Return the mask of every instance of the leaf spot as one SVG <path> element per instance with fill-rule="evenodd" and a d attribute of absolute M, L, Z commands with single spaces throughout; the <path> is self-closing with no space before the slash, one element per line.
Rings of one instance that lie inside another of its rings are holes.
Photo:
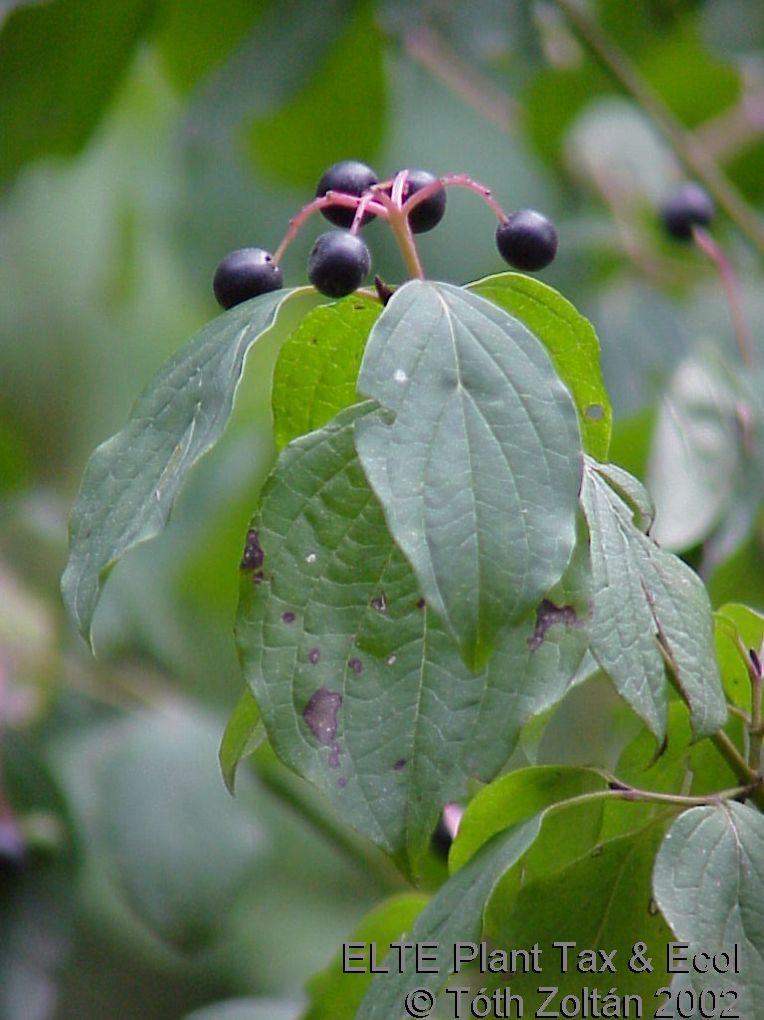
<path fill-rule="evenodd" d="M 603 419 L 604 415 L 604 409 L 602 405 L 594 403 L 587 406 L 584 413 L 586 418 L 592 421 L 599 421 Z"/>
<path fill-rule="evenodd" d="M 361 660 L 357 658 L 351 658 L 348 662 L 349 668 L 353 670 L 354 673 L 359 674 L 363 673 L 363 664 Z"/>
<path fill-rule="evenodd" d="M 388 605 L 386 596 L 383 590 L 378 596 L 371 597 L 370 605 L 374 608 L 383 613 L 387 612 Z"/>
<path fill-rule="evenodd" d="M 331 747 L 334 743 L 337 729 L 338 714 L 343 700 L 342 694 L 322 687 L 314 692 L 303 712 L 303 717 L 310 730 L 321 744 Z M 337 750 L 334 746 L 331 753 Z"/>
<path fill-rule="evenodd" d="M 407 763 L 407 759 L 401 758 L 395 762 L 393 766 L 394 770 L 399 771 L 403 769 Z"/>
<path fill-rule="evenodd" d="M 290 624 L 294 622 L 296 618 L 295 612 L 287 610 L 283 613 L 281 619 L 286 624 Z"/>
<path fill-rule="evenodd" d="M 550 600 L 544 599 L 538 606 L 534 631 L 527 643 L 531 651 L 535 651 L 542 645 L 548 629 L 555 624 L 560 624 L 566 627 L 581 627 L 581 622 L 578 618 L 575 608 L 571 605 L 558 606 Z"/>
<path fill-rule="evenodd" d="M 320 658 L 320 650 L 318 647 L 314 647 L 309 650 L 308 655 L 308 659 L 310 663 L 315 665 L 319 662 Z"/>
<path fill-rule="evenodd" d="M 262 567 L 264 559 L 264 552 L 259 540 L 259 531 L 253 528 L 248 530 L 246 538 L 245 545 L 240 565 L 240 570 L 258 570 Z M 262 579 L 262 572 L 260 572 L 260 579 Z"/>

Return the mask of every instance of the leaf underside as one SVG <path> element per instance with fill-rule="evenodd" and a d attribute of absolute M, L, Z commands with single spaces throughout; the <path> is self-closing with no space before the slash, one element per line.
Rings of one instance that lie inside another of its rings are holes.
<path fill-rule="evenodd" d="M 660 740 L 666 734 L 667 696 L 666 661 L 690 708 L 692 725 L 697 737 L 712 734 L 726 722 L 727 711 L 714 651 L 713 626 L 710 603 L 702 581 L 680 559 L 661 549 L 634 524 L 633 512 L 611 485 L 595 463 L 587 460 L 582 491 L 582 505 L 590 533 L 593 603 L 590 631 L 590 650 L 624 697 Z"/>
<path fill-rule="evenodd" d="M 272 328 L 283 305 L 297 292 L 287 290 L 266 294 L 235 307 L 205 326 L 158 371 L 134 406 L 126 426 L 96 449 L 89 460 L 70 521 L 70 555 L 62 580 L 62 595 L 82 635 L 90 641 L 92 621 L 104 579 L 112 566 L 125 552 L 157 535 L 166 524 L 176 497 L 189 470 L 219 439 L 231 415 L 235 395 L 249 348 Z"/>
<path fill-rule="evenodd" d="M 731 984 L 739 994 L 733 1012 L 740 1017 L 759 1017 L 764 992 L 764 817 L 754 807 L 730 801 L 722 805 L 692 808 L 676 820 L 667 834 L 656 859 L 653 884 L 656 900 L 678 939 L 689 944 L 689 954 L 730 952 L 738 944 L 742 963 L 740 976 Z M 731 987 L 729 975 L 721 975 L 710 969 L 709 973 L 694 975 L 694 983 L 699 991 L 706 988 L 721 992 Z"/>
<path fill-rule="evenodd" d="M 582 625 L 588 604 L 584 549 L 575 556 L 564 582 L 519 623 L 505 630 L 487 667 L 477 675 L 464 666 L 455 643 L 432 608 L 424 602 L 410 566 L 389 535 L 382 508 L 366 480 L 353 445 L 354 426 L 377 410 L 368 402 L 343 412 L 330 425 L 287 446 L 264 489 L 260 511 L 251 528 L 243 565 L 237 637 L 245 675 L 258 702 L 272 744 L 282 760 L 323 790 L 345 818 L 394 856 L 406 871 L 415 872 L 445 802 L 464 796 L 468 776 L 488 781 L 507 760 L 525 720 L 560 699 L 583 657 L 587 637 Z"/>

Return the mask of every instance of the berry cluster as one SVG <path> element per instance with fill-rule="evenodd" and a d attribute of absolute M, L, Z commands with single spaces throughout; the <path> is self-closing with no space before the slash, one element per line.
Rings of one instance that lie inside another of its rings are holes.
<path fill-rule="evenodd" d="M 358 230 L 375 217 L 387 220 L 398 242 L 412 275 L 423 276 L 413 236 L 431 230 L 438 225 L 446 212 L 446 187 L 463 186 L 481 196 L 500 221 L 496 233 L 497 249 L 506 262 L 520 270 L 541 270 L 554 259 L 559 241 L 552 221 L 532 209 L 505 214 L 486 188 L 464 175 L 454 174 L 439 178 L 422 169 L 404 169 L 380 184 L 374 171 L 364 163 L 347 159 L 328 168 L 317 183 L 316 196 L 292 221 L 285 237 L 273 255 L 261 248 L 244 248 L 228 254 L 216 268 L 212 287 L 218 301 L 225 309 L 282 286 L 281 258 L 305 219 L 318 210 L 337 228 L 321 235 L 314 244 L 308 259 L 308 279 L 322 294 L 337 299 L 355 291 L 369 275 L 372 259 L 367 245 Z"/>

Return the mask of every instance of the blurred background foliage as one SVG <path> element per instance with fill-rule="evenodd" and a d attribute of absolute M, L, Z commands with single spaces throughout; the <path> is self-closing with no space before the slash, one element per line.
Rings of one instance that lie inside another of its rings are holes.
<path fill-rule="evenodd" d="M 714 230 L 738 271 L 744 311 L 756 347 L 764 324 L 762 213 L 764 206 L 764 8 L 759 0 L 473 0 L 468 5 L 441 0 L 194 0 L 4 0 L 0 6 L 0 1018 L 289 1018 L 297 1014 L 302 987 L 376 900 L 397 885 L 383 861 L 346 831 L 263 749 L 231 801 L 217 773 L 216 746 L 241 684 L 231 634 L 242 537 L 274 449 L 265 399 L 273 354 L 252 356 L 232 427 L 220 447 L 196 471 L 162 540 L 133 554 L 115 570 L 97 620 L 95 661 L 64 618 L 57 588 L 65 557 L 67 515 L 89 450 L 121 425 L 137 392 L 163 360 L 216 311 L 210 289 L 211 270 L 228 249 L 256 243 L 272 249 L 327 164 L 352 155 L 386 174 L 405 165 L 468 173 L 491 186 L 506 208 L 538 207 L 557 220 L 561 255 L 544 276 L 592 318 L 602 340 L 604 369 L 617 414 L 613 458 L 648 481 L 658 502 L 657 536 L 703 572 L 716 605 L 730 598 L 764 608 L 761 377 L 738 370 L 729 310 L 713 267 L 700 253 L 662 238 L 655 208 L 675 183 L 702 173 L 722 208 Z M 597 679 L 574 690 L 548 728 L 534 723 L 523 746 L 528 760 L 581 760 L 580 719 L 603 736 L 586 744 L 586 763 L 616 756 L 635 730 L 626 710 Z M 460 282 L 501 270 L 490 215 L 470 194 L 456 192 L 439 231 L 420 239 L 428 275 Z M 377 271 L 391 282 L 402 278 L 398 255 L 380 223 L 367 228 Z M 286 256 L 285 283 L 299 284 L 318 222 L 311 224 Z M 753 408 L 746 442 L 741 442 L 740 405 Z"/>

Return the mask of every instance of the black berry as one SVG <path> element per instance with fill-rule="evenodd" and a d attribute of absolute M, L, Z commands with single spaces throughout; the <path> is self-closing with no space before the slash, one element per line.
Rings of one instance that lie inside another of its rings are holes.
<path fill-rule="evenodd" d="M 558 239 L 556 229 L 550 220 L 538 212 L 529 209 L 513 212 L 496 230 L 496 241 L 499 252 L 506 261 L 515 268 L 532 271 L 541 269 L 551 263 L 557 253 Z"/>
<path fill-rule="evenodd" d="M 707 226 L 711 221 L 715 213 L 714 203 L 705 189 L 696 183 L 687 183 L 678 188 L 668 197 L 661 210 L 662 222 L 669 235 L 676 239 L 685 241 L 691 239 L 693 226 Z"/>
<path fill-rule="evenodd" d="M 282 272 L 270 253 L 260 248 L 243 248 L 229 253 L 219 264 L 213 277 L 213 288 L 216 299 L 223 308 L 227 309 L 258 295 L 279 289 L 282 285 Z"/>
<path fill-rule="evenodd" d="M 316 197 L 322 197 L 330 190 L 360 197 L 373 185 L 379 181 L 373 169 L 361 162 L 353 160 L 345 160 L 334 164 L 325 171 L 318 183 L 316 190 Z M 321 210 L 325 218 L 337 226 L 347 228 L 351 226 L 355 215 L 355 209 L 338 206 L 329 206 Z M 364 224 L 375 217 L 372 213 L 365 213 L 362 220 Z"/>
<path fill-rule="evenodd" d="M 354 291 L 369 273 L 371 264 L 369 249 L 361 238 L 345 230 L 326 232 L 317 239 L 310 253 L 308 263 L 308 276 L 312 284 L 324 295 L 335 298 L 343 297 Z"/>
<path fill-rule="evenodd" d="M 446 205 L 446 190 L 441 187 L 414 208 L 409 215 L 409 223 L 413 233 L 422 233 L 433 229 L 440 221 L 445 213 Z M 403 190 L 404 200 L 437 180 L 435 176 L 427 171 L 418 169 L 410 169 Z"/>

